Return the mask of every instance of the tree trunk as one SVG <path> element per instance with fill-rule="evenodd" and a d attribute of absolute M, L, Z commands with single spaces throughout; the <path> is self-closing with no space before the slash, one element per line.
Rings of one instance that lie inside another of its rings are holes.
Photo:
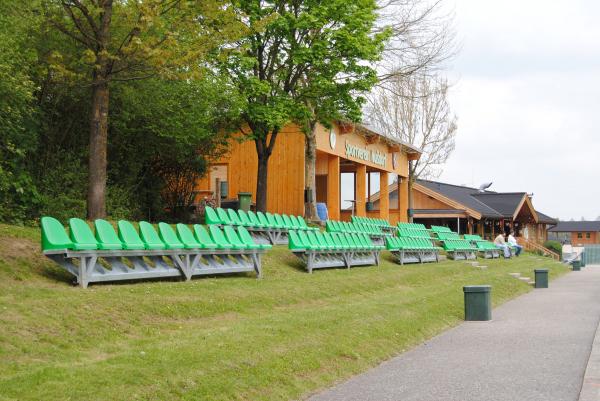
<path fill-rule="evenodd" d="M 109 90 L 107 79 L 94 79 L 93 90 L 92 109 L 90 123 L 89 154 L 89 174 L 87 204 L 87 215 L 88 219 L 92 220 L 106 217 L 106 207 L 105 203 L 107 172 L 107 140 L 108 124 Z"/>
<path fill-rule="evenodd" d="M 273 128 L 268 136 L 269 129 L 263 126 L 255 127 L 252 128 L 256 138 L 255 143 L 257 153 L 258 161 L 256 196 L 256 210 L 266 212 L 267 208 L 268 182 L 268 161 L 272 153 L 279 130 L 279 128 Z"/>
<path fill-rule="evenodd" d="M 256 211 L 266 212 L 267 210 L 268 172 L 268 158 L 269 156 L 265 154 L 261 155 L 259 153 L 258 162 L 257 182 L 256 195 Z"/>
<path fill-rule="evenodd" d="M 313 220 L 317 218 L 316 203 L 316 134 L 315 130 L 317 125 L 316 122 L 311 122 L 309 132 L 306 133 L 305 148 L 305 186 L 310 194 L 310 196 L 305 203 L 305 217 L 310 220 Z"/>
<path fill-rule="evenodd" d="M 413 211 L 414 207 L 413 200 L 413 186 L 415 178 L 414 177 L 414 167 L 413 169 L 412 164 L 409 160 L 409 167 L 408 186 L 407 184 L 408 190 L 408 214 L 407 218 L 409 223 L 413 223 L 414 218 L 413 217 Z"/>

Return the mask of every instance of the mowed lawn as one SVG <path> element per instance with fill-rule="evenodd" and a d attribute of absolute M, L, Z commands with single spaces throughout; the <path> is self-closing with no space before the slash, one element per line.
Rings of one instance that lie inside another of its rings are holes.
<path fill-rule="evenodd" d="M 38 230 L 0 225 L 0 400 L 279 400 L 298 399 L 375 365 L 461 322 L 463 317 L 463 284 L 492 284 L 494 305 L 533 289 L 529 285 L 509 276 L 508 272 L 520 272 L 532 277 L 534 268 L 548 267 L 553 278 L 568 271 L 563 265 L 535 255 L 527 255 L 508 261 L 478 259 L 487 269 L 474 268 L 470 263 L 449 261 L 437 264 L 398 266 L 385 251 L 381 266 L 320 270 L 309 276 L 286 247 L 277 247 L 264 258 L 264 278 L 258 281 L 251 275 L 195 279 L 190 282 L 163 281 L 91 285 L 86 291 L 72 285 L 70 276 L 40 254 Z"/>

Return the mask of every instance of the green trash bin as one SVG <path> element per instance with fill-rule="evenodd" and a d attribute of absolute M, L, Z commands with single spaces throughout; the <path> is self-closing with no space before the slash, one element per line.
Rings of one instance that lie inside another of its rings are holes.
<path fill-rule="evenodd" d="M 535 274 L 535 288 L 548 288 L 548 269 L 536 269 L 534 270 Z"/>
<path fill-rule="evenodd" d="M 250 208 L 252 200 L 252 194 L 248 192 L 238 192 L 239 209 L 246 211 L 250 211 Z"/>
<path fill-rule="evenodd" d="M 575 271 L 580 271 L 581 269 L 581 262 L 578 260 L 574 260 L 576 261 L 571 262 L 572 266 L 572 270 Z"/>
<path fill-rule="evenodd" d="M 472 286 L 464 286 L 463 289 L 464 295 L 465 317 L 465 321 L 487 321 L 491 320 L 491 285 L 474 285 Z"/>

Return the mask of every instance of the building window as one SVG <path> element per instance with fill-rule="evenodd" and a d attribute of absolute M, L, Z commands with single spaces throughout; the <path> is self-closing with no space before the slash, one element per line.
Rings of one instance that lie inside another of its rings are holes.
<path fill-rule="evenodd" d="M 586 239 L 590 239 L 591 237 L 591 235 L 588 231 L 586 234 Z"/>
<path fill-rule="evenodd" d="M 582 239 L 583 237 L 582 233 L 580 231 L 578 234 L 577 232 L 577 237 L 578 239 Z"/>

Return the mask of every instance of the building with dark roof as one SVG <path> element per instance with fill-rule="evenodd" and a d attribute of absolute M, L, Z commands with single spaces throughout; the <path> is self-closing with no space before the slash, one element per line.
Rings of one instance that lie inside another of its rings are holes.
<path fill-rule="evenodd" d="M 497 192 L 427 180 L 417 180 L 413 186 L 413 208 L 409 211 L 412 215 L 415 222 L 419 222 L 428 225 L 444 225 L 461 233 L 475 233 L 491 239 L 501 232 L 507 232 L 513 230 L 517 236 L 539 243 L 546 240 L 548 226 L 556 224 L 557 220 L 535 210 L 531 197 L 525 192 Z M 390 207 L 397 201 L 397 196 L 390 187 Z M 377 193 L 370 199 L 377 208 Z"/>
<path fill-rule="evenodd" d="M 554 240 L 575 245 L 596 244 L 600 243 L 600 221 L 561 221 L 548 230 L 548 238 Z"/>

